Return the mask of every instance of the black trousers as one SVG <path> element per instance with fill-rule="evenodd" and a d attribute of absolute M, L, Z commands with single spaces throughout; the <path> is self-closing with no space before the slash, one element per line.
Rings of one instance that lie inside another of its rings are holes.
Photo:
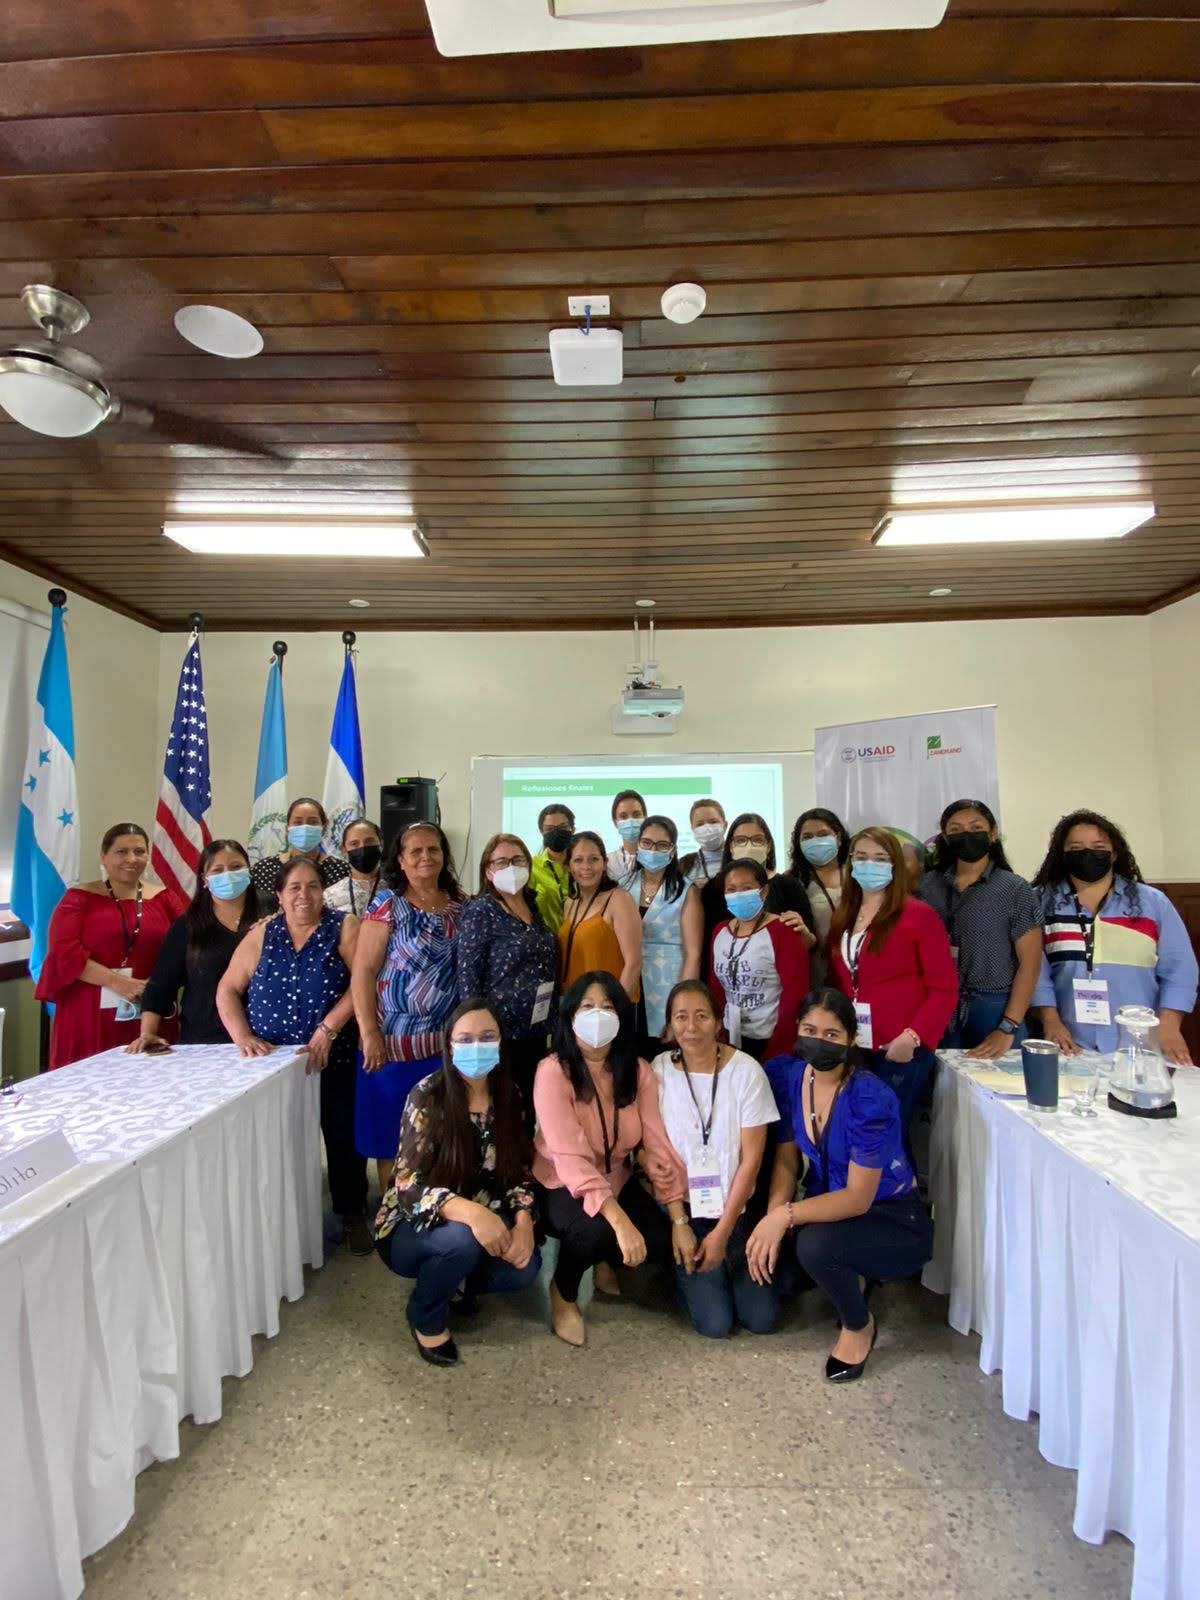
<path fill-rule="evenodd" d="M 538 1185 L 538 1208 L 546 1233 L 559 1240 L 559 1253 L 553 1281 L 564 1301 L 575 1302 L 584 1272 L 603 1260 L 616 1268 L 623 1260 L 614 1230 L 602 1215 L 589 1216 L 582 1205 L 566 1188 L 545 1189 Z M 645 1238 L 648 1258 L 662 1261 L 671 1259 L 671 1224 L 668 1216 L 635 1176 L 630 1178 L 617 1196 L 619 1204 Z"/>
<path fill-rule="evenodd" d="M 874 1204 L 864 1215 L 834 1222 L 806 1224 L 795 1230 L 795 1256 L 802 1273 L 829 1296 L 845 1329 L 855 1332 L 868 1326 L 869 1314 L 859 1278 L 885 1280 L 911 1277 L 928 1262 L 932 1254 L 933 1226 L 928 1212 L 916 1192 Z"/>
<path fill-rule="evenodd" d="M 533 1098 L 533 1083 L 538 1064 L 549 1052 L 548 1035 L 540 1034 L 532 1038 L 509 1041 L 507 1045 L 507 1057 L 512 1075 L 522 1102 L 526 1133 L 532 1138 L 535 1125 L 535 1116 Z"/>
<path fill-rule="evenodd" d="M 339 1052 L 336 1058 L 332 1058 L 320 1076 L 320 1124 L 325 1145 L 332 1207 L 335 1213 L 344 1218 L 355 1218 L 365 1214 L 368 1187 L 365 1158 L 358 1153 L 355 1142 L 355 1092 L 357 1077 L 356 1054 Z"/>

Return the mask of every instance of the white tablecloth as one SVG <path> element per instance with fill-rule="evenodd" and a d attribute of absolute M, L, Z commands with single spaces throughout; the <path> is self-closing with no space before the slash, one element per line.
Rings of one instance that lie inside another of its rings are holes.
<path fill-rule="evenodd" d="M 958 1052 L 943 1052 L 935 1099 L 929 1185 L 935 1208 L 935 1254 L 923 1277 L 928 1288 L 950 1296 L 949 1321 L 959 1332 L 979 1331 L 983 1371 L 1002 1370 L 1004 1411 L 1022 1420 L 1039 1413 L 1039 1450 L 1049 1462 L 1078 1470 L 1075 1533 L 1098 1544 L 1113 1529 L 1134 1542 L 1133 1600 L 1196 1600 L 1200 1595 L 1200 1071 L 1183 1069 L 1175 1077 L 1180 1117 L 1162 1123 L 1126 1117 L 1105 1108 L 1102 1090 L 1097 1118 L 1080 1119 L 1065 1100 L 1055 1115 L 1042 1115 L 975 1083 Z"/>
<path fill-rule="evenodd" d="M 222 1415 L 221 1378 L 246 1375 L 252 1364 L 251 1335 L 278 1332 L 280 1299 L 303 1295 L 303 1265 L 322 1262 L 318 1081 L 286 1047 L 261 1059 L 240 1061 L 233 1046 L 180 1048 L 160 1058 L 109 1052 L 21 1085 L 18 1103 L 0 1101 L 0 1160 L 16 1141 L 62 1126 L 83 1164 L 0 1212 L 0 1443 L 4 1458 L 0 1547 L 1 1600 L 71 1600 L 83 1590 L 81 1560 L 116 1536 L 133 1515 L 135 1477 L 148 1463 L 177 1456 L 180 1418 L 212 1423 Z"/>

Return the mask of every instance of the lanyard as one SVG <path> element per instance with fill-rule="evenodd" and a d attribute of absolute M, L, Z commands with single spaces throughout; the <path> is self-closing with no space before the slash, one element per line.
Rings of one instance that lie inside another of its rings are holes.
<path fill-rule="evenodd" d="M 352 875 L 349 879 L 349 895 L 351 902 L 351 912 L 356 916 L 361 915 L 368 910 L 377 892 L 381 875 L 377 873 L 372 881 L 370 889 L 364 904 L 362 914 L 358 910 L 355 895 L 355 882 Z"/>
<path fill-rule="evenodd" d="M 842 948 L 842 956 L 849 972 L 854 997 L 857 998 L 858 988 L 858 973 L 862 949 L 870 930 L 869 926 L 859 934 L 853 935 L 848 927 L 843 935 Z"/>
<path fill-rule="evenodd" d="M 712 1086 L 708 1119 L 706 1124 L 693 1084 L 685 1063 L 681 1062 L 684 1074 L 700 1125 L 703 1148 L 707 1149 L 715 1116 L 715 1104 L 719 1075 L 721 1068 L 719 1044 L 716 1053 L 716 1062 L 712 1076 Z"/>
<path fill-rule="evenodd" d="M 834 1110 L 845 1083 L 845 1079 L 840 1083 L 832 1098 L 823 1127 L 818 1131 L 815 1102 L 815 1069 L 809 1066 L 809 1111 L 812 1142 L 820 1162 L 822 1179 L 828 1190 L 828 1168 L 826 1156 Z"/>
<path fill-rule="evenodd" d="M 562 975 L 564 981 L 569 970 L 573 945 L 577 930 L 587 918 L 599 892 L 597 888 L 585 904 L 580 900 L 575 901 L 572 914 L 567 925 L 567 937 L 563 954 Z M 611 891 L 606 896 L 598 914 L 603 917 L 611 895 Z M 578 915 L 581 911 L 584 915 Z"/>
<path fill-rule="evenodd" d="M 756 918 L 748 934 L 743 937 L 739 951 L 738 942 L 730 926 L 730 937 L 731 941 L 728 966 L 728 982 L 726 986 L 736 1001 L 738 997 L 737 990 L 738 975 L 740 968 L 740 963 L 745 954 L 750 942 L 762 926 L 767 913 L 765 905 Z"/>
<path fill-rule="evenodd" d="M 1111 895 L 1111 888 L 1090 920 L 1085 919 L 1084 909 L 1077 895 L 1073 895 L 1076 914 L 1082 926 L 1085 955 L 1086 969 L 1089 976 L 1093 974 L 1095 945 L 1097 928 L 1103 909 Z"/>
<path fill-rule="evenodd" d="M 595 1087 L 597 1110 L 599 1116 L 604 1154 L 604 1166 L 606 1175 L 612 1172 L 612 1158 L 618 1141 L 620 1108 L 615 1100 L 615 1082 L 614 1085 L 613 1131 L 610 1143 L 601 1094 L 599 1088 Z"/>
<path fill-rule="evenodd" d="M 125 946 L 123 965 L 127 964 L 139 937 L 142 924 L 143 902 L 142 888 L 139 882 L 136 893 L 134 924 L 131 932 L 121 909 L 122 902 L 117 899 L 110 884 L 106 882 L 107 892 L 117 907 Z"/>

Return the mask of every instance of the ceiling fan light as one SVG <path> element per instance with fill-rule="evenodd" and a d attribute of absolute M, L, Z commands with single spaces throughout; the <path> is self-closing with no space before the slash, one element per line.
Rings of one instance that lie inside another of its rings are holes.
<path fill-rule="evenodd" d="M 32 370 L 18 357 L 0 357 L 0 406 L 15 422 L 39 434 L 62 438 L 80 437 L 94 430 L 109 413 L 112 401 L 103 386 L 50 366 Z"/>

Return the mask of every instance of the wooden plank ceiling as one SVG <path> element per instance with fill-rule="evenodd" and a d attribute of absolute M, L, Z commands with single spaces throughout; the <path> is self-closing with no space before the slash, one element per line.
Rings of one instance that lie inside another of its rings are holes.
<path fill-rule="evenodd" d="M 0 50 L 0 341 L 29 327 L 16 296 L 27 281 L 51 281 L 86 298 L 95 322 L 83 339 L 123 396 L 239 427 L 283 450 L 284 464 L 158 442 L 124 423 L 66 445 L 0 425 L 0 554 L 169 628 L 199 607 L 211 626 L 623 626 L 635 595 L 654 596 L 664 622 L 712 624 L 1145 611 L 1200 584 L 1200 119 L 1200 0 L 956 0 L 939 30 L 455 60 L 437 55 L 420 0 L 111 0 L 61 11 L 38 0 L 7 0 Z M 161 536 L 163 514 L 180 494 L 220 492 L 277 505 L 309 495 L 411 500 L 432 552 L 426 562 L 261 562 L 188 556 Z M 1095 489 L 1153 491 L 1158 517 L 1121 543 L 925 553 L 872 548 L 871 529 L 893 492 Z M 563 391 L 551 381 L 546 338 L 579 290 L 608 291 L 626 341 L 621 388 Z M 197 353 L 173 332 L 171 313 L 187 301 L 218 302 L 255 320 L 267 340 L 263 356 L 238 364 Z M 661 318 L 661 289 L 684 278 L 706 285 L 709 313 L 686 328 Z"/>

